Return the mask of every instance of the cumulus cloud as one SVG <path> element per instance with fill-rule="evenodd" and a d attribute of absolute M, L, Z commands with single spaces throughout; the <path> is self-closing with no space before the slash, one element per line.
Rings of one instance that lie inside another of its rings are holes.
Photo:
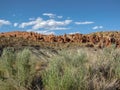
<path fill-rule="evenodd" d="M 40 21 L 40 22 L 36 20 L 36 23 L 33 27 L 33 29 L 38 29 L 42 28 L 49 29 L 56 28 L 60 26 L 65 26 L 71 23 L 73 21 L 71 20 L 59 21 L 53 20 L 55 19 L 51 19 L 49 20 L 43 21 L 45 20 Z"/>
<path fill-rule="evenodd" d="M 90 21 L 87 21 L 83 22 L 75 22 L 76 25 L 84 25 L 89 24 L 93 24 L 95 22 Z"/>
<path fill-rule="evenodd" d="M 6 25 L 10 25 L 12 23 L 9 21 L 0 19 L 0 26 Z"/>
<path fill-rule="evenodd" d="M 53 19 L 45 20 L 43 20 L 43 19 L 39 17 L 40 18 L 38 18 L 35 20 L 27 22 L 24 22 L 19 25 L 20 28 L 24 28 L 28 26 L 32 26 L 32 29 L 35 30 L 41 29 L 48 30 L 65 30 L 69 28 L 64 27 L 68 25 L 73 21 L 71 20 L 57 21 Z"/>
<path fill-rule="evenodd" d="M 42 18 L 38 18 L 35 20 L 33 20 L 29 22 L 24 22 L 19 25 L 20 28 L 24 28 L 28 26 L 32 26 L 38 23 L 38 22 L 42 22 Z"/>
<path fill-rule="evenodd" d="M 18 23 L 14 23 L 13 26 L 16 27 L 18 26 Z"/>
<path fill-rule="evenodd" d="M 44 16 L 48 16 L 50 18 L 55 18 L 56 14 L 48 13 L 43 13 Z"/>
<path fill-rule="evenodd" d="M 102 29 L 104 27 L 102 26 L 95 26 L 91 29 L 97 30 L 95 29 Z"/>

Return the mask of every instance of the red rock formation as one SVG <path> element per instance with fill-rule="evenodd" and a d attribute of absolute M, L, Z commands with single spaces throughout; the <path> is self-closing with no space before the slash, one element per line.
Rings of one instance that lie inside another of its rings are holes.
<path fill-rule="evenodd" d="M 39 42 L 47 42 L 54 43 L 52 42 L 65 43 L 70 43 L 68 42 L 75 43 L 86 43 L 86 45 L 90 47 L 97 46 L 101 48 L 104 47 L 109 46 L 113 44 L 117 45 L 116 46 L 116 47 L 120 47 L 120 32 L 105 32 L 95 33 L 87 35 L 79 34 L 78 33 L 74 34 L 68 34 L 56 36 L 52 34 L 50 35 L 45 35 L 32 32 L 23 32 L 15 31 L 17 32 L 12 32 L 0 33 L 0 37 L 6 37 L 10 38 L 8 37 L 17 38 L 22 38 L 27 40 L 31 40 Z"/>

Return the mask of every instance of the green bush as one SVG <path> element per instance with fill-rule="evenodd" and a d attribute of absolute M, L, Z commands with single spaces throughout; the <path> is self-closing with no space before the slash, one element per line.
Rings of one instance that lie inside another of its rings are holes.
<path fill-rule="evenodd" d="M 74 51 L 71 50 L 65 51 L 60 52 L 60 55 L 51 58 L 47 68 L 43 71 L 42 80 L 43 78 L 44 89 L 47 90 L 117 90 L 120 86 L 118 82 L 119 82 L 120 74 L 120 49 L 117 49 L 113 47 L 108 47 L 110 48 L 106 48 L 92 52 L 94 51 L 88 51 L 91 49 L 82 49 Z M 91 61 L 94 60 L 96 61 Z"/>
<path fill-rule="evenodd" d="M 112 47 L 108 47 L 110 48 L 98 49 L 94 51 L 94 49 L 86 48 L 81 49 L 61 50 L 58 54 L 51 58 L 49 56 L 49 58 L 48 62 L 43 62 L 43 64 L 37 60 L 33 57 L 31 58 L 32 55 L 29 49 L 19 50 L 19 52 L 14 50 L 13 48 L 8 48 L 4 49 L 3 53 L 0 58 L 0 90 L 119 90 L 120 86 L 119 81 L 120 83 L 120 49 Z M 37 65 L 43 69 L 38 68 L 41 71 L 35 71 L 35 67 L 34 65 Z M 38 62 L 39 63 L 41 63 L 39 66 Z M 36 62 L 38 63 L 36 64 L 34 63 Z"/>
<path fill-rule="evenodd" d="M 29 63 L 30 61 L 30 54 L 31 54 L 29 50 L 27 49 L 25 49 L 17 53 L 15 52 L 13 48 L 7 48 L 5 49 L 4 49 L 3 53 L 0 59 L 0 89 L 3 90 L 26 90 L 30 87 L 31 79 L 32 78 L 31 75 L 30 70 L 31 68 Z"/>
<path fill-rule="evenodd" d="M 87 87 L 85 87 L 86 83 L 84 76 L 87 74 L 85 66 L 86 61 L 87 63 L 86 56 L 87 55 L 80 53 L 75 53 L 64 52 L 60 53 L 60 56 L 57 56 L 52 59 L 49 63 L 49 65 L 43 73 L 43 82 L 46 90 L 57 90 L 55 89 L 60 90 L 83 90 Z"/>

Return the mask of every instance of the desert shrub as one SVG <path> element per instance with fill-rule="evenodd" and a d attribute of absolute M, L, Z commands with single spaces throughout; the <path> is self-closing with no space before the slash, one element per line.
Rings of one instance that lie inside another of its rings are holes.
<path fill-rule="evenodd" d="M 13 74 L 14 76 L 15 71 L 13 67 L 13 66 L 15 62 L 15 55 L 13 51 L 13 50 L 7 48 L 6 50 L 5 48 L 1 57 L 0 64 L 1 64 L 0 67 L 1 71 L 0 69 L 1 73 L 4 73 L 4 76 L 8 77 L 8 78 L 12 76 Z"/>
<path fill-rule="evenodd" d="M 0 58 L 0 90 L 58 90 L 108 90 L 120 90 L 120 49 L 116 48 L 114 46 L 101 49 L 97 49 L 85 48 L 69 49 L 62 50 L 57 53 L 57 55 L 52 55 L 51 57 L 53 58 L 48 57 L 48 58 L 45 57 L 46 60 L 40 62 L 34 58 L 34 54 L 32 56 L 30 50 L 26 49 L 17 52 L 12 48 L 13 49 L 9 48 L 4 49 L 3 53 Z M 47 50 L 46 53 L 41 55 L 47 56 Z M 37 71 L 35 71 L 35 66 L 37 67 Z M 44 50 L 41 52 L 45 52 Z"/>
<path fill-rule="evenodd" d="M 87 87 L 92 90 L 118 90 L 116 89 L 120 90 L 117 88 L 120 88 L 120 83 L 119 85 L 120 79 L 119 81 L 120 76 L 119 78 L 120 68 L 119 70 L 120 66 L 120 49 L 113 48 L 115 47 L 113 45 L 112 47 L 108 47 L 98 51 L 97 52 L 95 55 L 97 55 L 96 61 L 93 65 L 92 63 L 92 67 L 88 68 L 90 69 L 88 77 L 89 77 L 88 80 L 88 85 Z"/>
<path fill-rule="evenodd" d="M 72 50 L 64 51 L 60 52 L 60 55 L 53 57 L 50 61 L 47 68 L 43 71 L 42 80 L 43 78 L 44 89 L 47 90 L 57 90 L 55 89 L 62 90 L 119 90 L 120 88 L 120 49 L 116 49 L 113 45 L 112 47 L 108 47 L 103 49 L 98 50 L 94 52 L 84 48 L 79 50 Z M 94 57 L 89 57 L 90 55 Z M 94 61 L 91 60 L 96 60 Z"/>
<path fill-rule="evenodd" d="M 43 73 L 43 82 L 46 90 L 57 90 L 55 89 L 62 90 L 83 90 L 87 87 L 85 87 L 86 82 L 85 79 L 84 75 L 85 76 L 87 72 L 86 71 L 85 63 L 87 62 L 86 57 L 86 55 L 81 53 L 75 53 L 63 52 L 58 56 L 54 57 L 49 63 L 48 67 L 46 69 Z"/>
<path fill-rule="evenodd" d="M 30 67 L 29 63 L 30 59 L 30 51 L 26 49 L 24 49 L 24 50 L 20 52 L 17 54 L 17 58 L 15 59 L 17 59 L 16 64 L 17 69 L 16 67 L 17 71 L 17 75 L 16 76 L 18 81 L 20 85 L 25 86 L 27 86 L 25 85 L 29 82 L 28 79 L 29 81 L 30 71 Z"/>
<path fill-rule="evenodd" d="M 32 76 L 30 72 L 31 68 L 30 65 L 29 61 L 30 63 L 30 54 L 31 54 L 29 50 L 27 49 L 25 49 L 17 53 L 15 52 L 13 48 L 11 49 L 12 48 L 8 48 L 4 49 L 3 53 L 0 59 L 0 89 L 3 90 L 27 90 L 30 86 L 30 84 L 32 80 Z"/>
<path fill-rule="evenodd" d="M 106 48 L 103 50 L 103 53 L 104 55 L 100 55 L 104 57 L 105 60 L 104 60 L 104 62 L 108 62 L 106 64 L 109 65 L 110 68 L 114 70 L 114 73 L 115 75 L 114 76 L 115 76 L 115 78 L 120 78 L 120 49 L 119 48 L 115 48 L 114 44 L 113 46 L 111 46 L 112 47 Z M 106 60 L 106 61 L 105 61 Z"/>

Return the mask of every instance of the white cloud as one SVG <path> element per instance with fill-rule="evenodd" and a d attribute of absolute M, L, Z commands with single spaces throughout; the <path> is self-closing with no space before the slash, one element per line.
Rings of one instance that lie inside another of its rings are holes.
<path fill-rule="evenodd" d="M 51 13 L 43 13 L 44 16 L 48 16 L 50 18 L 55 18 L 56 15 Z"/>
<path fill-rule="evenodd" d="M 67 30 L 71 28 L 59 27 L 54 27 L 56 28 L 51 28 L 48 30 Z"/>
<path fill-rule="evenodd" d="M 18 23 L 14 23 L 14 27 L 17 27 L 18 25 Z"/>
<path fill-rule="evenodd" d="M 95 29 L 102 29 L 104 27 L 102 26 L 95 26 L 91 29 L 97 30 Z"/>
<path fill-rule="evenodd" d="M 43 13 L 43 16 L 48 16 L 50 18 L 55 18 L 55 17 L 60 19 L 64 17 L 62 16 L 57 16 L 56 14 L 50 13 Z"/>
<path fill-rule="evenodd" d="M 27 32 L 32 32 L 30 31 L 34 32 L 47 35 L 51 34 L 55 34 L 55 32 L 46 30 L 42 31 L 38 30 L 27 30 Z"/>
<path fill-rule="evenodd" d="M 24 28 L 22 29 L 27 28 L 25 29 L 29 28 L 31 29 L 25 30 L 29 32 L 30 31 L 39 33 L 44 34 L 55 34 L 55 30 L 66 30 L 71 29 L 67 27 L 70 23 L 71 25 L 72 20 L 67 19 L 65 20 L 58 20 L 52 19 L 44 20 L 43 18 L 39 17 L 35 19 L 29 18 L 29 21 L 28 22 L 24 22 L 18 25 L 20 29 L 21 28 Z"/>
<path fill-rule="evenodd" d="M 35 32 L 47 35 L 51 34 L 55 34 L 55 32 L 51 31 L 37 31 Z"/>
<path fill-rule="evenodd" d="M 89 24 L 93 24 L 95 22 L 90 21 L 87 21 L 83 22 L 75 22 L 76 25 L 84 25 Z"/>
<path fill-rule="evenodd" d="M 73 21 L 71 20 L 57 21 L 53 19 L 45 20 L 43 20 L 43 19 L 39 17 L 40 18 L 38 18 L 35 20 L 27 22 L 24 22 L 19 25 L 20 28 L 24 28 L 28 26 L 32 26 L 32 29 L 35 30 L 43 29 L 44 30 L 65 30 L 69 28 L 64 27 L 68 25 Z"/>
<path fill-rule="evenodd" d="M 81 32 L 72 32 L 68 34 L 74 34 L 79 33 Z"/>
<path fill-rule="evenodd" d="M 57 18 L 61 19 L 62 18 L 64 17 L 62 16 L 57 16 Z"/>
<path fill-rule="evenodd" d="M 29 22 L 24 22 L 18 26 L 21 28 L 24 28 L 28 26 L 32 26 L 38 23 L 43 21 L 42 18 L 38 18 L 35 20 L 33 20 Z"/>
<path fill-rule="evenodd" d="M 9 21 L 0 19 L 0 26 L 6 25 L 10 25 L 12 23 Z"/>
<path fill-rule="evenodd" d="M 56 28 L 60 26 L 65 26 L 71 23 L 72 21 L 72 20 L 58 21 L 57 21 L 53 19 L 49 19 L 51 20 L 47 20 L 45 21 L 43 20 L 39 22 L 40 21 L 36 20 L 36 23 L 33 27 L 33 29 L 41 29 L 39 28 L 49 29 Z"/>

